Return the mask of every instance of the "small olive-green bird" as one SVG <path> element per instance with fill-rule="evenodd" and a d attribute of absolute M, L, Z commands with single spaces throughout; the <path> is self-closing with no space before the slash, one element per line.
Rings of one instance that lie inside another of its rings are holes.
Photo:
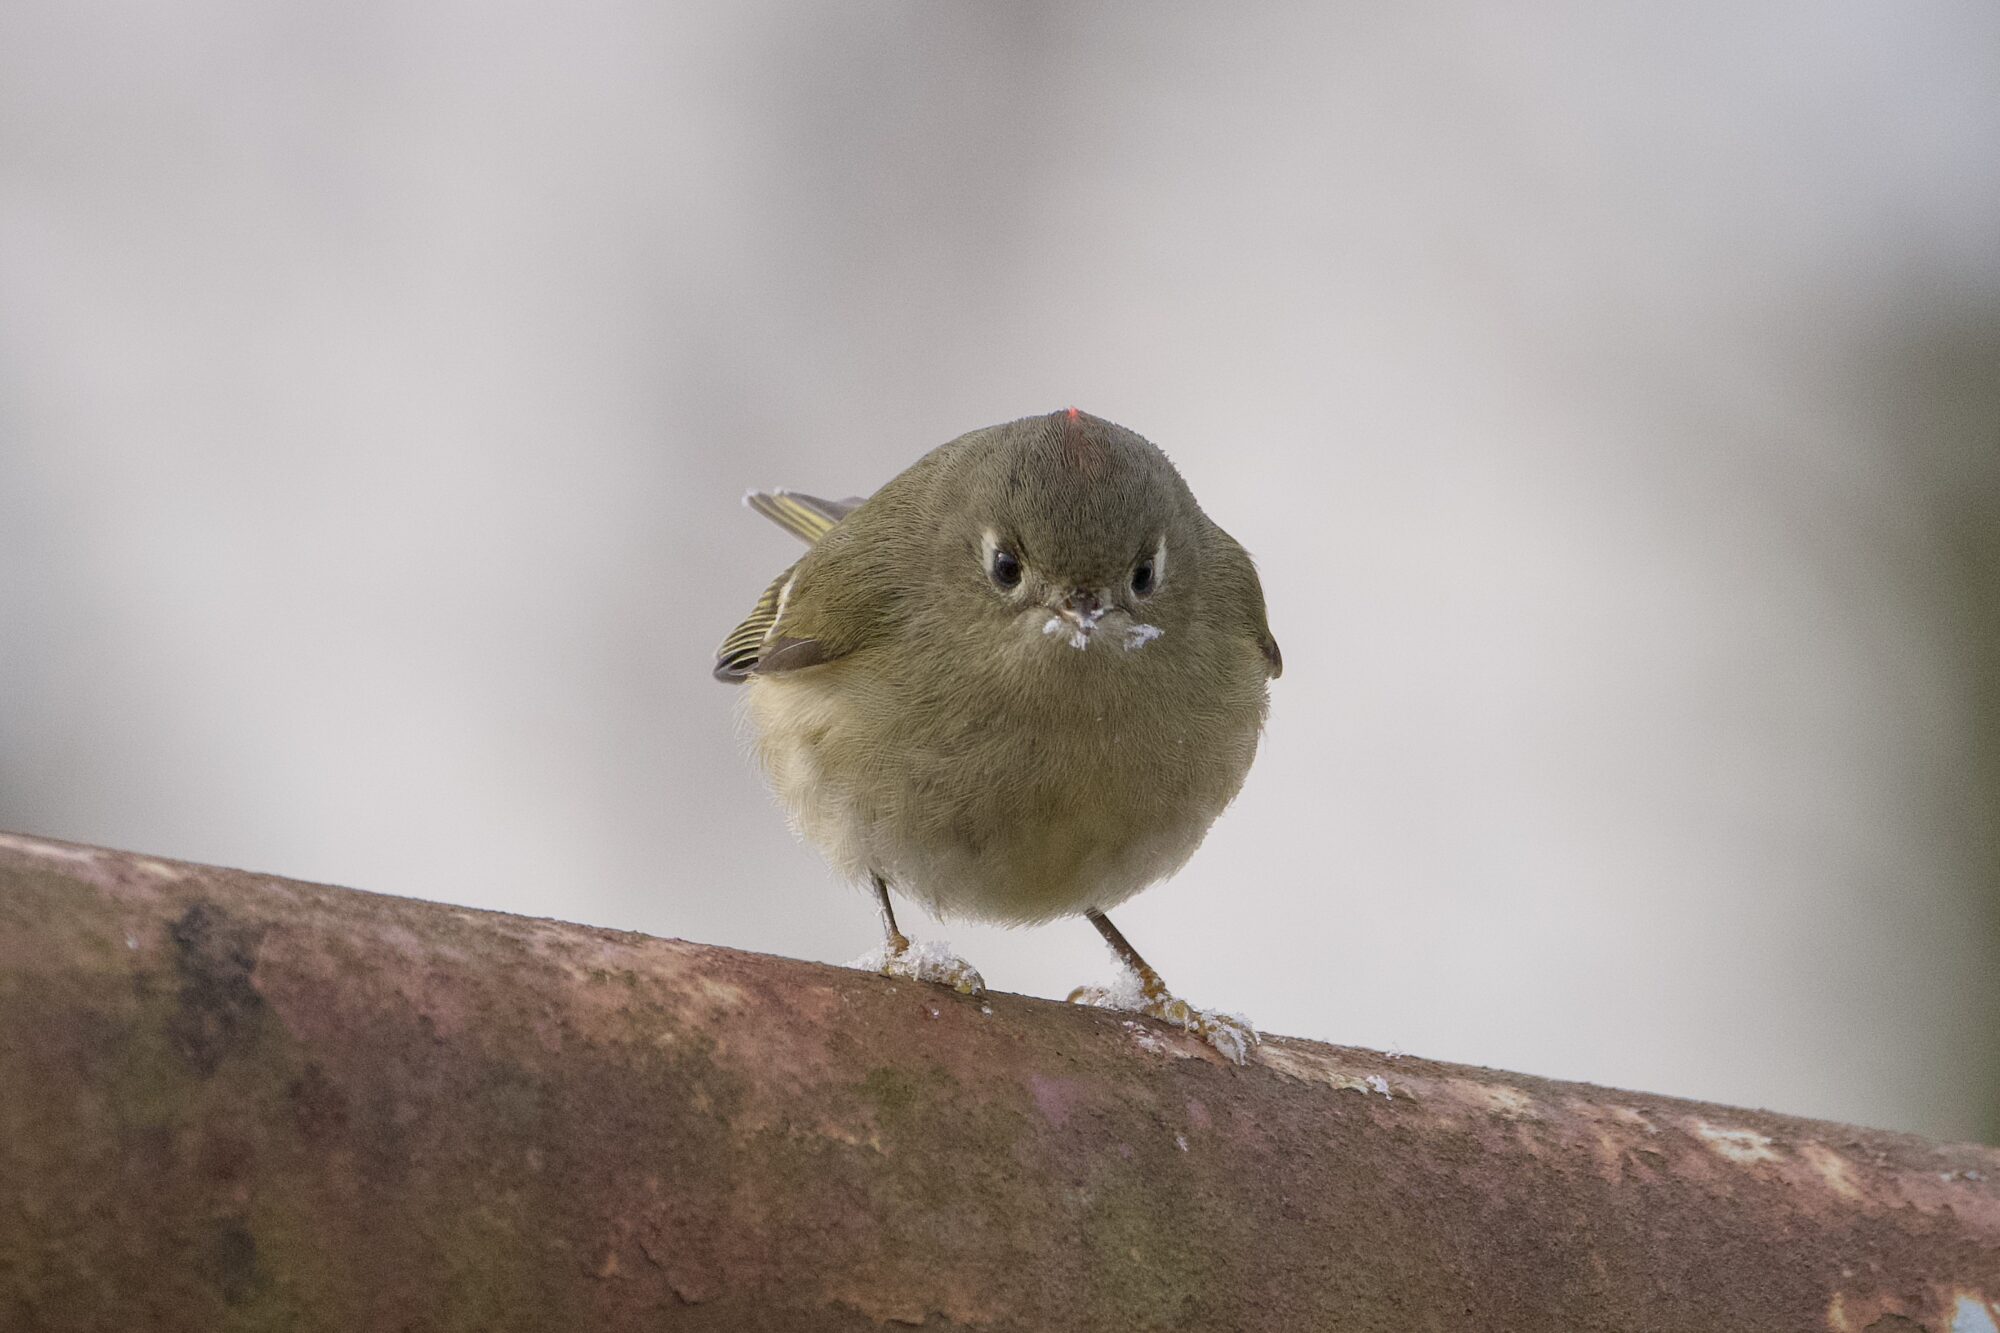
<path fill-rule="evenodd" d="M 717 652 L 716 677 L 746 684 L 758 753 L 795 825 L 849 879 L 874 886 L 886 942 L 864 965 L 977 993 L 980 975 L 947 951 L 912 945 L 894 922 L 890 889 L 937 912 L 1021 925 L 1082 913 L 1103 935 L 1131 977 L 1123 988 L 1080 988 L 1071 999 L 1141 1010 L 1193 1031 L 1240 1061 L 1256 1036 L 1245 1020 L 1195 1009 L 1174 997 L 1104 914 L 1185 863 L 1246 779 L 1281 662 L 1252 559 L 1202 509 L 1168 458 L 1139 434 L 1074 409 L 971 432 L 936 448 L 865 500 L 828 501 L 788 491 L 749 494 L 745 502 L 811 544 L 808 553 L 777 577 Z"/>

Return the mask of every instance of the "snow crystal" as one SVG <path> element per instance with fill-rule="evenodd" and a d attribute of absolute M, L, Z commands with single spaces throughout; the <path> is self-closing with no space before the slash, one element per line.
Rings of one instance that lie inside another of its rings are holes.
<path fill-rule="evenodd" d="M 1125 650 L 1129 652 L 1143 647 L 1163 634 L 1165 630 L 1150 624 L 1133 624 L 1127 628 L 1124 644 Z"/>
<path fill-rule="evenodd" d="M 1176 1146 L 1184 1153 L 1189 1151 L 1189 1142 L 1184 1134 L 1176 1134 L 1175 1139 Z"/>
<path fill-rule="evenodd" d="M 953 952 L 946 941 L 934 940 L 914 942 L 901 954 L 890 955 L 886 943 L 852 960 L 848 965 L 859 970 L 951 987 L 965 994 L 978 994 L 984 990 L 983 978 L 972 966 Z"/>
<path fill-rule="evenodd" d="M 1143 979 L 1138 973 L 1121 967 L 1116 980 L 1108 992 L 1109 1002 L 1116 1007 L 1133 1010 L 1143 1010 L 1148 1002 Z"/>
<path fill-rule="evenodd" d="M 1197 1008 L 1171 995 L 1152 1000 L 1145 995 L 1140 977 L 1122 968 L 1116 983 L 1109 987 L 1083 987 L 1072 993 L 1071 1001 L 1092 1006 L 1146 1014 L 1198 1036 L 1230 1061 L 1239 1065 L 1246 1064 L 1250 1048 L 1262 1041 L 1253 1024 L 1243 1015 Z"/>
<path fill-rule="evenodd" d="M 1200 1035 L 1223 1056 L 1239 1066 L 1247 1063 L 1250 1048 L 1261 1043 L 1261 1037 L 1247 1018 L 1240 1014 L 1189 1008 L 1191 1013 L 1204 1026 Z"/>

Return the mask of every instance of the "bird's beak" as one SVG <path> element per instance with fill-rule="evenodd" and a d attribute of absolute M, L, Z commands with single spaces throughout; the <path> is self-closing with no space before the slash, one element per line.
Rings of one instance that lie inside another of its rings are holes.
<path fill-rule="evenodd" d="M 1083 589 L 1071 589 L 1052 605 L 1056 614 L 1049 619 L 1044 632 L 1050 634 L 1065 633 L 1072 647 L 1083 648 L 1088 643 L 1106 609 L 1102 601 L 1094 591 Z"/>
<path fill-rule="evenodd" d="M 1081 630 L 1088 632 L 1094 630 L 1105 609 L 1096 592 L 1076 588 L 1065 595 L 1059 607 L 1059 613 Z"/>

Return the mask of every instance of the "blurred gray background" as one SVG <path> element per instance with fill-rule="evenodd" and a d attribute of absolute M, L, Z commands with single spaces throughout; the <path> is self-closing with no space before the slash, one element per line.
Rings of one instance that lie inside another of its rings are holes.
<path fill-rule="evenodd" d="M 736 503 L 753 484 L 863 493 L 953 434 L 1073 403 L 1151 436 L 1260 562 L 1287 665 L 1258 769 L 1191 866 L 1117 917 L 1181 993 L 1285 1033 L 1961 1137 L 2000 1136 L 2000 11 L 1989 4 L 1434 7 L 967 4 L 137 4 L 0 7 L 0 827 L 838 962 L 876 942 L 873 912 L 791 839 L 751 765 L 709 654 L 795 547 Z M 925 921 L 1005 988 L 1058 996 L 1111 964 L 1081 921 L 1017 932 Z"/>

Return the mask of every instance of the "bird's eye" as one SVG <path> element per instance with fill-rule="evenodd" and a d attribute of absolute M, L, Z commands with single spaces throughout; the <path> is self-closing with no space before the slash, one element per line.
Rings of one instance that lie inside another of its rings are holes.
<path fill-rule="evenodd" d="M 1153 559 L 1149 558 L 1140 562 L 1134 569 L 1131 576 L 1130 585 L 1135 594 L 1142 597 L 1149 595 L 1155 587 L 1155 567 Z"/>
<path fill-rule="evenodd" d="M 1021 566 L 1017 558 L 1011 553 L 1003 549 L 996 548 L 991 555 L 990 574 L 993 580 L 999 587 L 1010 590 L 1019 586 L 1022 578 Z"/>

